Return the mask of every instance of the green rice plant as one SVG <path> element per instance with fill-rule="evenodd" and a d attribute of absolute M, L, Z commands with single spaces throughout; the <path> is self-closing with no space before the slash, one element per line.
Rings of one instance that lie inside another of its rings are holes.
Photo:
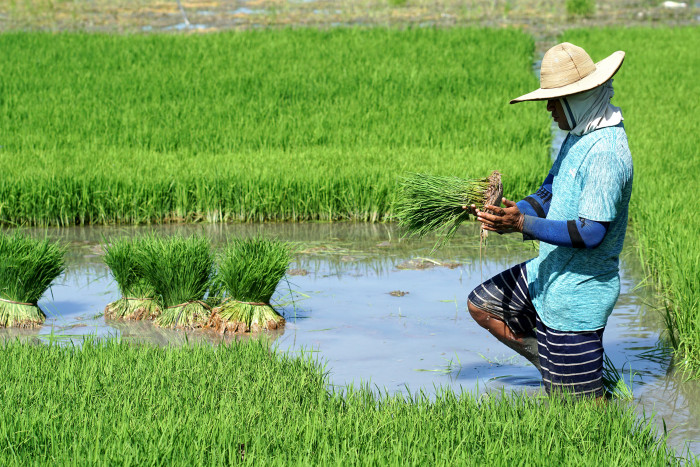
<path fill-rule="evenodd" d="M 290 247 L 286 242 L 257 236 L 249 238 L 235 238 L 230 240 L 219 261 L 216 280 L 226 297 L 221 306 L 214 309 L 211 316 L 209 325 L 220 332 L 254 332 L 279 328 L 285 325 L 285 319 L 276 312 L 270 304 L 270 300 L 280 281 L 284 276 L 292 258 Z"/>
<path fill-rule="evenodd" d="M 567 14 L 570 18 L 582 16 L 583 17 L 588 17 L 593 16 L 595 12 L 596 6 L 595 0 L 566 0 L 566 8 Z"/>
<path fill-rule="evenodd" d="M 19 327 L 28 328 L 40 325 L 45 321 L 45 314 L 39 307 L 37 303 L 40 298 L 63 271 L 65 267 L 64 256 L 66 249 L 57 242 L 52 242 L 48 239 L 38 240 L 30 237 L 19 231 L 12 234 L 0 233 L 0 327 Z"/>
<path fill-rule="evenodd" d="M 522 394 L 496 394 L 480 399 L 471 393 L 437 389 L 435 396 L 416 392 L 405 395 L 373 392 L 370 387 L 337 387 L 330 384 L 326 367 L 308 355 L 277 351 L 263 338 L 217 346 L 203 345 L 166 346 L 132 345 L 122 340 L 80 341 L 75 345 L 35 345 L 11 340 L 0 342 L 0 465 L 90 464 L 109 465 L 327 465 L 331 464 L 356 465 L 579 465 L 662 466 L 692 465 L 692 458 L 678 458 L 649 419 L 639 418 L 631 404 L 589 401 L 569 402 L 555 398 L 532 398 Z"/>
<path fill-rule="evenodd" d="M 122 238 L 112 239 L 106 243 L 104 248 L 105 252 L 104 261 L 117 284 L 122 297 L 106 306 L 104 313 L 106 317 L 120 319 L 154 319 L 160 314 L 160 310 L 155 300 L 155 292 L 153 286 L 146 280 L 138 260 L 138 255 L 143 254 L 143 238 Z"/>
<path fill-rule="evenodd" d="M 399 225 L 405 232 L 405 236 L 421 238 L 430 233 L 436 232 L 440 235 L 434 249 L 443 245 L 452 238 L 461 224 L 470 218 L 470 211 L 462 208 L 473 204 L 482 209 L 487 204 L 500 205 L 503 190 L 500 173 L 494 172 L 490 177 L 478 179 L 463 179 L 452 176 L 439 176 L 424 174 L 414 174 L 404 177 L 400 188 L 396 211 Z"/>
<path fill-rule="evenodd" d="M 624 366 L 622 375 L 615 367 L 614 364 L 610 359 L 607 354 L 604 354 L 602 378 L 607 398 L 613 398 L 630 401 L 634 399 L 632 387 L 627 385 L 624 379 Z M 629 375 L 630 381 L 630 385 L 632 385 L 635 374 L 633 374 L 630 367 Z"/>
<path fill-rule="evenodd" d="M 700 104 L 687 96 L 700 95 L 700 81 L 696 78 L 700 66 L 700 54 L 696 53 L 696 44 L 700 43 L 700 29 L 696 27 L 674 28 L 585 29 L 568 31 L 562 39 L 584 47 L 596 60 L 615 50 L 625 50 L 628 58 L 614 79 L 615 95 L 612 103 L 621 107 L 635 167 L 634 190 L 630 202 L 629 217 L 639 248 L 640 259 L 662 298 L 660 306 L 668 329 L 666 333 L 668 342 L 675 350 L 674 363 L 691 376 L 700 377 L 700 288 L 697 281 L 700 276 L 700 219 L 687 203 L 700 197 L 700 147 L 697 143 L 695 122 L 700 120 Z"/>
<path fill-rule="evenodd" d="M 506 179 L 505 194 L 512 199 L 534 192 L 550 164 L 548 148 L 551 139 L 547 112 L 537 106 L 509 106 L 508 99 L 537 86 L 532 70 L 533 38 L 515 29 L 455 28 L 356 28 L 303 28 L 229 32 L 201 35 L 140 35 L 10 33 L 0 35 L 0 48 L 5 58 L 1 67 L 0 134 L 5 135 L 0 153 L 0 224 L 60 225 L 203 221 L 217 222 L 248 221 L 352 220 L 373 222 L 393 219 L 398 174 L 412 172 L 488 174 L 496 163 Z"/>
<path fill-rule="evenodd" d="M 214 270 L 214 262 L 209 241 L 202 235 L 193 235 L 186 237 L 177 235 L 169 237 L 152 234 L 142 238 L 140 248 L 141 254 L 137 255 L 138 266 L 146 280 L 153 287 L 157 303 L 161 310 L 161 315 L 155 320 L 156 324 L 166 327 L 193 328 L 203 326 L 209 318 L 210 310 L 204 299 L 212 279 Z"/>

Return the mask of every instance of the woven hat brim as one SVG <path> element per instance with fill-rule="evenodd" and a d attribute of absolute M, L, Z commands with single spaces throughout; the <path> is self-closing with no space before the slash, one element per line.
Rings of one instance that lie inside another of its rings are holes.
<path fill-rule="evenodd" d="M 617 51 L 604 59 L 596 63 L 596 70 L 592 73 L 578 81 L 568 85 L 556 88 L 546 89 L 541 88 L 521 96 L 510 101 L 510 104 L 527 101 L 531 101 L 546 100 L 571 95 L 590 90 L 601 85 L 611 78 L 621 67 L 625 57 L 625 51 Z"/>

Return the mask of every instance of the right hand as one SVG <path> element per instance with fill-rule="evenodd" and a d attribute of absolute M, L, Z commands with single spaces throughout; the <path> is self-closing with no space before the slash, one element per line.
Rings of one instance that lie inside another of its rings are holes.
<path fill-rule="evenodd" d="M 502 208 L 498 206 L 490 205 L 486 205 L 484 211 L 478 211 L 477 220 L 482 223 L 483 230 L 494 231 L 500 234 L 504 233 L 521 232 L 523 231 L 524 216 L 520 211 L 516 203 L 505 198 L 501 200 L 506 207 Z"/>
<path fill-rule="evenodd" d="M 470 205 L 463 205 L 462 208 L 463 210 L 467 210 L 470 214 L 476 217 L 478 215 L 478 211 L 476 207 L 476 205 L 472 204 Z"/>

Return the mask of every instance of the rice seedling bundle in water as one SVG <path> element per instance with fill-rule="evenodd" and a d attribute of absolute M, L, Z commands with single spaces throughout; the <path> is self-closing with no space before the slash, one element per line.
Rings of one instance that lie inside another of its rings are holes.
<path fill-rule="evenodd" d="M 117 319 L 131 319 L 135 320 L 156 318 L 160 313 L 160 309 L 156 303 L 154 287 L 146 280 L 137 256 L 143 253 L 144 238 L 131 239 L 125 238 L 110 241 L 106 247 L 104 260 L 110 270 L 111 274 L 117 283 L 122 297 L 106 306 L 105 311 L 105 317 Z"/>
<path fill-rule="evenodd" d="M 441 235 L 434 248 L 435 249 L 443 245 L 452 238 L 462 223 L 470 218 L 470 212 L 462 207 L 473 204 L 482 210 L 487 204 L 500 205 L 503 189 L 500 173 L 495 171 L 488 177 L 479 179 L 464 179 L 452 176 L 439 176 L 424 174 L 412 174 L 404 178 L 401 184 L 396 210 L 399 225 L 408 237 L 421 237 L 434 232 Z M 487 231 L 482 231 L 482 237 Z"/>
<path fill-rule="evenodd" d="M 156 318 L 156 324 L 167 327 L 191 328 L 200 327 L 206 324 L 210 314 L 209 306 L 203 301 L 214 273 L 214 263 L 209 242 L 204 236 L 194 235 L 187 237 L 180 236 L 166 237 L 155 235 L 145 236 L 139 248 L 140 252 L 136 257 L 146 280 L 153 288 L 157 303 L 161 310 L 160 316 Z"/>
<path fill-rule="evenodd" d="M 237 238 L 230 241 L 219 262 L 217 281 L 226 297 L 222 305 L 214 309 L 208 325 L 222 333 L 233 332 L 254 332 L 279 328 L 285 325 L 285 319 L 276 312 L 270 304 L 271 297 L 280 281 L 284 276 L 292 258 L 288 244 L 277 240 L 260 237 Z"/>
<path fill-rule="evenodd" d="M 52 242 L 47 239 L 37 240 L 18 232 L 11 235 L 0 234 L 0 327 L 34 327 L 42 324 L 45 319 L 45 314 L 37 305 L 38 300 L 50 286 L 55 279 L 64 271 L 64 259 L 65 247 L 60 246 L 58 242 Z"/>

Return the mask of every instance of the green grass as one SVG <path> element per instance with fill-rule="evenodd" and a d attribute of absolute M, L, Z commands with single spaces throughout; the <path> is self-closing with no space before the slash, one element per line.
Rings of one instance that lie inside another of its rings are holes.
<path fill-rule="evenodd" d="M 518 198 L 536 187 L 549 166 L 547 114 L 538 106 L 508 106 L 508 100 L 536 86 L 531 61 L 534 45 L 532 38 L 515 30 L 338 28 L 333 30 L 291 29 L 196 35 L 2 34 L 0 40 L 5 60 L 0 72 L 0 222 L 22 224 L 128 223 L 176 220 L 190 221 L 344 219 L 378 221 L 391 214 L 399 176 L 410 171 L 473 177 L 486 176 L 496 167 L 503 173 L 506 197 Z"/>
<path fill-rule="evenodd" d="M 177 235 L 167 237 L 155 234 L 142 237 L 138 254 L 135 256 L 147 282 L 153 286 L 156 300 L 161 310 L 161 315 L 155 320 L 158 325 L 169 327 L 201 327 L 209 316 L 209 309 L 203 301 L 212 281 L 214 272 L 214 259 L 208 239 L 202 235 L 181 236 Z"/>
<path fill-rule="evenodd" d="M 37 306 L 37 302 L 55 280 L 65 270 L 65 247 L 46 238 L 39 240 L 33 238 L 20 231 L 16 231 L 12 234 L 0 233 L 0 300 L 0 327 L 32 327 L 42 324 L 45 318 L 43 311 Z"/>
<path fill-rule="evenodd" d="M 622 108 L 635 167 L 634 188 L 630 206 L 630 221 L 638 241 L 641 259 L 663 296 L 669 329 L 668 340 L 676 350 L 676 363 L 700 376 L 700 244 L 700 218 L 692 204 L 700 195 L 700 151 L 697 134 L 697 123 L 700 119 L 700 102 L 691 96 L 700 96 L 700 82 L 697 78 L 700 62 L 696 44 L 700 43 L 700 28 L 687 28 L 578 30 L 567 32 L 563 39 L 584 47 L 597 60 L 616 50 L 626 50 L 627 57 L 614 82 L 616 93 L 613 102 Z"/>
<path fill-rule="evenodd" d="M 566 0 L 566 12 L 569 17 L 575 17 L 579 16 L 590 17 L 594 15 L 596 8 L 596 2 L 593 0 Z"/>
<path fill-rule="evenodd" d="M 12 341 L 0 344 L 0 460 L 3 465 L 51 464 L 192 465 L 252 464 L 261 465 L 317 464 L 408 465 L 681 465 L 657 439 L 650 424 L 638 420 L 631 407 L 591 402 L 567 403 L 555 398 L 539 400 L 515 394 L 478 401 L 469 394 L 440 393 L 433 401 L 418 394 L 411 397 L 376 395 L 364 388 L 330 392 L 323 368 L 308 359 L 271 352 L 263 340 L 220 346 L 161 347 L 120 343 L 112 340 L 101 343 L 86 342 L 76 346 L 32 345 Z"/>

